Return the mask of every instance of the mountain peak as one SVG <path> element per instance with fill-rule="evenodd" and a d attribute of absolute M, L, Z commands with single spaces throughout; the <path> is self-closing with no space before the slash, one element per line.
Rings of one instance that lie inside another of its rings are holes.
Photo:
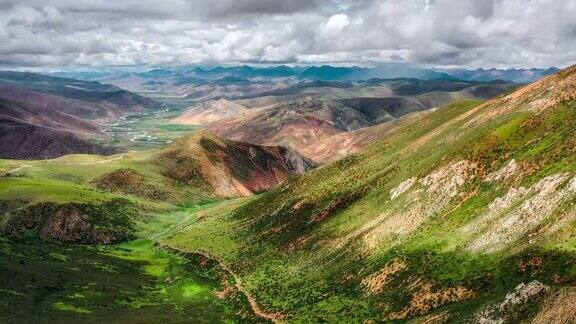
<path fill-rule="evenodd" d="M 172 143 L 157 155 L 156 161 L 163 169 L 165 175 L 175 180 L 197 186 L 220 197 L 248 196 L 253 193 L 273 188 L 288 179 L 290 175 L 301 173 L 315 166 L 312 161 L 300 155 L 294 150 L 278 146 L 262 146 L 223 139 L 207 131 L 203 130 L 179 139 Z"/>

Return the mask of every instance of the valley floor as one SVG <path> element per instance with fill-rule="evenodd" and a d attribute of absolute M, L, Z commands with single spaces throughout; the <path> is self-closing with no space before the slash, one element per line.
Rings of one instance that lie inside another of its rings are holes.
<path fill-rule="evenodd" d="M 143 224 L 140 235 L 145 238 L 109 246 L 65 245 L 26 240 L 16 240 L 0 237 L 0 322 L 10 323 L 117 322 L 130 323 L 189 322 L 200 323 L 258 321 L 243 293 L 234 288 L 235 279 L 216 262 L 197 254 L 182 255 L 161 246 L 155 240 L 168 235 L 196 219 L 197 215 L 204 207 L 191 207 L 177 211 Z"/>

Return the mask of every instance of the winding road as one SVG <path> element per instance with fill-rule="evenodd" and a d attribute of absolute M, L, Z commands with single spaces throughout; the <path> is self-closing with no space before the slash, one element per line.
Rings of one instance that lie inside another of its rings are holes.
<path fill-rule="evenodd" d="M 261 307 L 257 301 L 249 292 L 245 290 L 241 277 L 237 274 L 220 258 L 209 254 L 203 251 L 189 251 L 183 250 L 179 248 L 159 243 L 162 247 L 175 252 L 181 255 L 199 254 L 208 259 L 218 262 L 219 266 L 233 277 L 235 282 L 235 286 L 239 291 L 245 295 L 254 313 L 258 316 L 264 319 L 272 321 L 276 323 L 281 321 L 286 317 L 282 314 L 277 312 L 269 312 L 265 310 Z"/>
<path fill-rule="evenodd" d="M 234 278 L 236 289 L 240 292 L 245 295 L 254 313 L 261 318 L 275 322 L 279 322 L 286 317 L 283 314 L 276 312 L 275 313 L 264 310 L 253 296 L 245 289 L 241 277 L 230 268 L 221 258 L 211 255 L 204 251 L 189 251 L 169 245 L 164 244 L 156 239 L 161 236 L 173 230 L 176 230 L 184 224 L 191 218 L 195 216 L 195 213 L 193 213 L 181 221 L 171 226 L 162 232 L 149 236 L 148 239 L 152 240 L 158 244 L 163 248 L 184 256 L 194 254 L 198 254 L 208 259 L 218 262 L 219 266 L 231 276 Z"/>

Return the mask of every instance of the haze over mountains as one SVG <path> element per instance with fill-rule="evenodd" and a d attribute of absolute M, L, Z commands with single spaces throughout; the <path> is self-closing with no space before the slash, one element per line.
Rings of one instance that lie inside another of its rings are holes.
<path fill-rule="evenodd" d="M 558 70 L 554 68 L 547 69 L 471 70 L 458 69 L 448 70 L 427 69 L 407 64 L 382 64 L 376 67 L 346 67 L 325 65 L 321 66 L 298 66 L 292 67 L 284 65 L 265 67 L 239 66 L 207 68 L 187 66 L 179 66 L 171 68 L 158 68 L 145 72 L 124 72 L 120 70 L 105 72 L 55 72 L 54 75 L 97 81 L 113 84 L 131 91 L 145 93 L 152 96 L 181 98 L 199 101 L 214 99 L 235 99 L 276 95 L 286 92 L 294 92 L 299 88 L 320 87 L 327 82 L 336 81 L 345 83 L 332 86 L 347 87 L 351 86 L 348 82 L 365 81 L 373 79 L 413 78 L 423 80 L 457 80 L 482 82 L 499 81 L 514 83 L 529 83 Z M 312 81 L 321 81 L 315 85 Z"/>
<path fill-rule="evenodd" d="M 0 152 L 5 160 L 0 160 L 1 247 L 2 288 L 18 293 L 0 298 L 2 316 L 14 321 L 42 319 L 47 314 L 58 320 L 97 320 L 141 314 L 142 318 L 169 322 L 213 317 L 253 322 L 264 320 L 295 322 L 424 320 L 439 317 L 442 322 L 472 322 L 530 320 L 540 323 L 557 313 L 572 320 L 573 272 L 574 190 L 574 103 L 576 99 L 576 71 L 573 66 L 527 86 L 499 80 L 469 81 L 449 77 L 416 79 L 412 77 L 358 79 L 346 69 L 328 69 L 338 81 L 322 74 L 322 68 L 288 77 L 285 69 L 265 71 L 274 77 L 257 76 L 257 69 L 235 68 L 228 76 L 225 68 L 201 72 L 206 79 L 182 80 L 175 86 L 173 73 L 155 69 L 144 75 L 150 88 L 137 94 L 106 83 L 15 72 L 0 72 Z M 50 300 L 42 305 L 14 301 L 21 294 Z M 67 280 L 53 282 L 52 272 L 65 273 Z M 508 299 L 518 295 L 526 297 L 510 306 Z M 110 277 L 110 271 L 122 273 L 122 282 Z M 49 282 L 56 288 L 47 295 L 43 287 Z M 80 266 L 88 278 L 75 273 Z M 153 290 L 141 288 L 145 281 Z"/>
<path fill-rule="evenodd" d="M 83 80 L 116 80 L 132 77 L 153 80 L 175 78 L 175 82 L 198 82 L 211 80 L 230 81 L 245 81 L 249 79 L 259 79 L 294 78 L 304 80 L 345 81 L 352 81 L 367 80 L 373 78 L 389 79 L 400 78 L 414 78 L 423 80 L 442 79 L 458 79 L 468 81 L 489 81 L 498 80 L 519 83 L 526 83 L 534 81 L 544 76 L 552 74 L 559 70 L 553 67 L 546 69 L 468 69 L 424 68 L 413 65 L 395 63 L 393 64 L 381 64 L 375 67 L 341 66 L 322 65 L 318 66 L 291 66 L 283 65 L 263 67 L 245 65 L 241 66 L 219 67 L 183 66 L 155 68 L 145 72 L 123 72 L 121 68 L 110 70 L 104 68 L 91 72 L 71 71 L 53 72 L 52 75 L 57 76 L 75 78 Z M 148 83 L 152 86 L 155 81 Z"/>
<path fill-rule="evenodd" d="M 192 106 L 173 121 L 178 123 L 200 125 L 225 138 L 263 145 L 283 145 L 288 146 L 319 162 L 340 157 L 336 152 L 353 152 L 360 148 L 359 143 L 369 144 L 366 136 L 364 141 L 355 141 L 355 148 L 343 148 L 334 151 L 334 156 L 320 153 L 322 147 L 335 135 L 391 121 L 410 113 L 426 111 L 462 99 L 482 99 L 495 96 L 513 89 L 518 85 L 502 82 L 473 82 L 453 80 L 423 80 L 402 78 L 388 80 L 378 79 L 356 82 L 323 81 L 301 82 L 289 87 L 247 98 L 231 101 L 223 99 L 206 101 Z"/>

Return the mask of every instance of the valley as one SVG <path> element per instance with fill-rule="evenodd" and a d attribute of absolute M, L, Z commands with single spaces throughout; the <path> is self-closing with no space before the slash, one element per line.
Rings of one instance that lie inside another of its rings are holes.
<path fill-rule="evenodd" d="M 215 293 L 227 279 L 228 274 L 219 269 L 217 265 L 200 258 L 184 258 L 155 245 L 153 241 L 143 239 L 115 245 L 98 247 L 82 246 L 62 246 L 58 244 L 35 243 L 2 239 L 2 281 L 9 284 L 2 286 L 2 319 L 11 322 L 58 322 L 71 321 L 75 322 L 130 321 L 136 317 L 142 322 L 175 321 L 197 318 L 202 322 L 233 321 L 255 317 L 241 293 L 229 291 L 226 300 L 219 299 Z M 121 276 L 121 281 L 109 280 L 114 276 Z M 245 313 L 240 317 L 236 311 L 243 308 Z"/>
<path fill-rule="evenodd" d="M 35 127 L 64 130 L 70 138 L 113 150 L 109 152 L 63 150 L 58 137 L 42 135 L 57 146 L 56 154 L 7 156 L 0 160 L 0 274 L 0 322 L 132 322 L 136 318 L 141 322 L 337 322 L 438 321 L 443 322 L 522 321 L 540 323 L 560 310 L 574 296 L 574 210 L 576 165 L 573 156 L 576 73 L 574 66 L 528 86 L 507 83 L 409 79 L 302 83 L 240 98 L 202 99 L 197 102 L 150 99 L 130 99 L 153 104 L 117 114 L 121 109 L 52 85 L 88 82 L 9 75 L 10 79 L 43 79 L 42 87 L 26 81 L 27 91 L 50 91 L 50 100 L 74 97 L 85 105 L 105 105 L 106 114 L 96 117 L 25 99 L 35 96 L 3 99 L 4 115 Z M 511 304 L 504 301 L 515 294 L 526 296 Z M 123 95 L 139 98 L 146 92 Z M 227 78 L 228 83 L 247 82 Z"/>
<path fill-rule="evenodd" d="M 142 1 L 0 0 L 0 320 L 0 324 L 171 323 L 388 324 L 576 324 L 576 0 L 283 0 L 148 0 Z"/>
<path fill-rule="evenodd" d="M 504 97 L 481 104 L 454 104 L 435 111 L 420 119 L 393 127 L 384 138 L 357 154 L 309 172 L 279 188 L 254 198 L 244 205 L 226 212 L 216 212 L 167 239 L 168 244 L 191 251 L 203 251 L 221 258 L 240 274 L 246 286 L 269 312 L 289 314 L 294 322 L 359 321 L 369 318 L 377 321 L 440 318 L 444 321 L 465 322 L 501 319 L 512 322 L 545 316 L 539 306 L 543 299 L 560 308 L 562 304 L 550 300 L 574 290 L 574 175 L 573 147 L 574 127 L 575 71 L 574 67 Z M 529 284 L 547 287 L 529 293 L 524 302 L 498 308 L 497 303 Z"/>

